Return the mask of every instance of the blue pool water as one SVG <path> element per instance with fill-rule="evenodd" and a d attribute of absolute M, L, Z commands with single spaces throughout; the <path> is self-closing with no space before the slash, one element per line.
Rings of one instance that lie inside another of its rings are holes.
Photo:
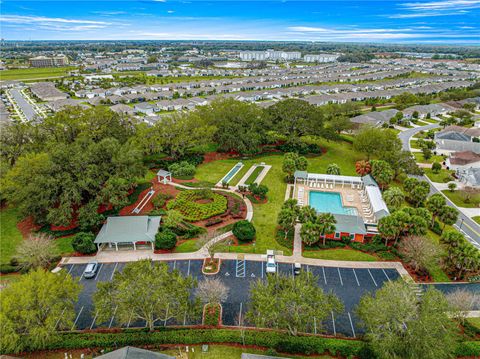
<path fill-rule="evenodd" d="M 309 205 L 314 208 L 317 212 L 339 214 L 354 215 L 358 215 L 356 208 L 350 207 L 343 207 L 340 193 L 333 192 L 329 192 L 309 191 Z"/>
<path fill-rule="evenodd" d="M 242 166 L 242 163 L 237 163 L 227 174 L 223 179 L 222 182 L 224 182 L 229 183 L 229 182 L 235 174 L 239 171 Z"/>

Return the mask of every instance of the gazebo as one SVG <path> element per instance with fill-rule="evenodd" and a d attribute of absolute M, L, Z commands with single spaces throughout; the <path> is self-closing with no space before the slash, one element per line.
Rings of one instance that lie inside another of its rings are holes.
<path fill-rule="evenodd" d="M 157 178 L 159 183 L 161 183 L 163 177 L 163 183 L 166 184 L 167 184 L 168 181 L 172 182 L 171 172 L 161 169 L 157 172 Z"/>
<path fill-rule="evenodd" d="M 108 217 L 97 236 L 94 242 L 100 250 L 102 244 L 114 245 L 116 250 L 118 251 L 119 245 L 133 245 L 133 249 L 136 250 L 139 243 L 150 243 L 153 251 L 154 248 L 155 236 L 159 230 L 161 218 L 160 216 L 120 216 L 116 217 Z"/>

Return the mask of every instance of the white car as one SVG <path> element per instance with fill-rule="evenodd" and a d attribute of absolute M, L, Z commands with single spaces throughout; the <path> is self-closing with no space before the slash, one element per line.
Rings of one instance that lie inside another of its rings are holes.
<path fill-rule="evenodd" d="M 267 275 L 269 273 L 276 273 L 276 269 L 277 269 L 276 265 L 275 256 L 270 254 L 268 255 L 267 256 L 266 271 Z"/>

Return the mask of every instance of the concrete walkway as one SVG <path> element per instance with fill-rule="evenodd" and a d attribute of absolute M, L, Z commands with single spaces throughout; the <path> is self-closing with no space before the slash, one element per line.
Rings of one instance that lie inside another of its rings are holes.
<path fill-rule="evenodd" d="M 296 258 L 301 259 L 302 257 L 302 241 L 300 233 L 301 229 L 301 224 L 299 223 L 295 225 L 294 236 L 293 253 L 293 257 Z"/>

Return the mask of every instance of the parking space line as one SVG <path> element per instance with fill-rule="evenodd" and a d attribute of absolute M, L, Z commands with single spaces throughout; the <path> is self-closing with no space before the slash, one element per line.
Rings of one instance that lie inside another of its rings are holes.
<path fill-rule="evenodd" d="M 75 330 L 74 329 L 79 318 L 84 308 L 84 306 L 82 306 L 75 320 L 71 329 L 71 330 Z"/>
<path fill-rule="evenodd" d="M 327 284 L 327 281 L 325 273 L 325 269 L 323 266 L 322 268 L 324 279 L 325 284 Z"/>
<path fill-rule="evenodd" d="M 55 326 L 55 330 L 56 330 L 58 325 L 61 320 L 66 309 L 66 307 L 63 308 L 65 309 L 63 309 L 61 314 L 60 314 L 59 318 L 56 323 Z"/>
<path fill-rule="evenodd" d="M 111 326 L 112 326 L 115 315 L 118 308 L 118 307 L 117 305 L 115 309 L 112 317 L 109 324 L 109 328 L 111 328 Z"/>
<path fill-rule="evenodd" d="M 173 270 L 177 269 L 176 268 L 176 260 L 174 260 L 173 266 Z"/>
<path fill-rule="evenodd" d="M 314 317 L 314 334 L 317 334 L 317 328 L 316 321 L 316 317 Z"/>
<path fill-rule="evenodd" d="M 388 280 L 388 281 L 392 281 L 391 280 L 384 269 L 382 267 L 382 270 L 384 274 Z"/>
<path fill-rule="evenodd" d="M 92 322 L 90 326 L 90 329 L 92 329 L 96 320 L 96 319 L 98 315 L 98 309 L 97 311 Z"/>
<path fill-rule="evenodd" d="M 78 280 L 80 282 L 82 279 L 84 274 L 84 270 Z"/>
<path fill-rule="evenodd" d="M 186 323 L 187 311 L 185 311 L 184 316 L 183 324 L 185 327 Z"/>
<path fill-rule="evenodd" d="M 70 274 L 74 267 L 74 264 L 72 264 L 68 272 L 68 274 Z"/>
<path fill-rule="evenodd" d="M 101 271 L 103 267 L 103 263 L 101 263 L 100 266 L 99 270 L 97 272 L 94 280 L 97 281 L 98 278 Z"/>
<path fill-rule="evenodd" d="M 343 280 L 338 266 L 337 269 L 339 276 L 342 287 L 343 285 Z"/>
<path fill-rule="evenodd" d="M 261 278 L 265 277 L 264 276 L 264 263 L 262 260 L 261 265 Z"/>
<path fill-rule="evenodd" d="M 367 271 L 368 271 L 375 286 L 378 287 L 378 286 L 371 272 L 370 273 L 370 269 L 367 269 Z"/>
<path fill-rule="evenodd" d="M 358 285 L 359 287 L 360 285 L 360 284 L 354 268 L 352 268 L 356 281 Z"/>
<path fill-rule="evenodd" d="M 333 328 L 334 336 L 336 336 L 336 329 L 334 315 L 333 311 L 331 311 L 331 313 Z"/>
<path fill-rule="evenodd" d="M 291 274 L 293 278 L 294 276 L 294 265 L 292 262 L 291 267 Z"/>
<path fill-rule="evenodd" d="M 111 275 L 110 280 L 113 280 L 114 275 L 118 265 L 118 261 L 117 263 L 116 261 L 115 266 Z"/>
<path fill-rule="evenodd" d="M 187 276 L 190 275 L 190 268 L 191 262 L 189 259 L 188 262 Z"/>
<path fill-rule="evenodd" d="M 311 272 L 309 270 L 309 266 L 307 263 L 306 267 L 307 269 L 307 273 Z"/>
<path fill-rule="evenodd" d="M 348 314 L 348 315 L 350 322 L 353 335 L 354 339 L 356 337 L 354 328 L 350 313 L 351 312 L 347 312 Z"/>

